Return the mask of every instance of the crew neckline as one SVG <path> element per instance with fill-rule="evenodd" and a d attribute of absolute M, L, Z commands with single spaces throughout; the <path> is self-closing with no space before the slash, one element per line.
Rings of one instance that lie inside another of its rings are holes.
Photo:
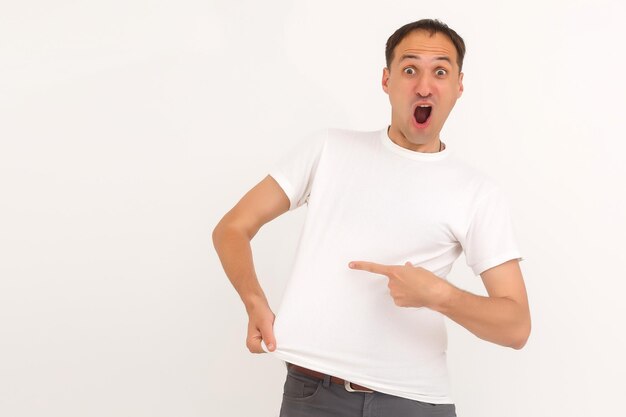
<path fill-rule="evenodd" d="M 404 157 L 416 160 L 425 161 L 436 161 L 444 159 L 451 154 L 451 150 L 447 146 L 441 151 L 431 153 L 414 151 L 405 148 L 395 143 L 388 135 L 388 131 L 389 127 L 386 127 L 381 130 L 380 135 L 381 141 L 386 148 L 398 155 Z"/>

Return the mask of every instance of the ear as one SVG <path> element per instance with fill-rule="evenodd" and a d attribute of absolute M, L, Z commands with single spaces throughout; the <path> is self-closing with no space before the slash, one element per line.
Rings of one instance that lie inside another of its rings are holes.
<path fill-rule="evenodd" d="M 383 69 L 382 82 L 382 87 L 384 91 L 384 92 L 388 94 L 388 83 L 390 75 L 390 73 L 388 69 L 386 68 Z"/>
<path fill-rule="evenodd" d="M 458 93 L 457 98 L 460 98 L 464 90 L 463 83 L 463 77 L 464 73 L 461 72 L 459 75 L 459 89 Z"/>

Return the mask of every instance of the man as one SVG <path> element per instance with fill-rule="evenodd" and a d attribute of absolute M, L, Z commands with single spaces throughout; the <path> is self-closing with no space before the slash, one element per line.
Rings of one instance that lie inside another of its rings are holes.
<path fill-rule="evenodd" d="M 376 132 L 323 131 L 287 156 L 220 221 L 213 234 L 214 243 L 227 275 L 241 297 L 249 316 L 247 347 L 253 353 L 269 352 L 289 364 L 280 416 L 380 415 L 385 416 L 456 416 L 447 381 L 445 315 L 484 340 L 517 349 L 523 348 L 530 333 L 529 307 L 508 209 L 500 189 L 482 173 L 461 162 L 440 139 L 440 132 L 457 99 L 462 95 L 464 42 L 458 34 L 440 21 L 424 19 L 399 28 L 388 40 L 381 87 L 389 96 L 392 109 L 391 126 Z M 261 226 L 280 215 L 307 203 L 308 211 L 292 274 L 278 314 L 275 318 L 256 277 L 249 243 Z M 471 295 L 444 280 L 462 251 L 475 274 L 481 276 L 489 296 Z"/>

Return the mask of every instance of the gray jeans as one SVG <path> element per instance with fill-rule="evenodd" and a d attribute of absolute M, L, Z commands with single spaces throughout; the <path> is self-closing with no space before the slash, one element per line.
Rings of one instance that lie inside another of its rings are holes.
<path fill-rule="evenodd" d="M 330 382 L 329 376 L 322 380 L 303 374 L 291 367 L 288 370 L 284 388 L 283 399 L 280 412 L 280 417 L 433 417 L 456 417 L 455 404 L 432 404 L 376 392 L 371 393 L 349 392 L 342 385 Z"/>

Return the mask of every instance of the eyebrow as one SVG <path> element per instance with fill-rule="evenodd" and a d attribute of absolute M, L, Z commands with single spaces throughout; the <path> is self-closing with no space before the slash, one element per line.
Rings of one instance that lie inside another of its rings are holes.
<path fill-rule="evenodd" d="M 400 62 L 406 59 L 414 59 L 419 60 L 422 58 L 418 55 L 406 54 L 401 56 Z M 451 66 L 452 64 L 452 63 L 451 59 L 447 56 L 438 56 L 433 59 L 438 60 L 442 60 L 448 62 Z"/>

